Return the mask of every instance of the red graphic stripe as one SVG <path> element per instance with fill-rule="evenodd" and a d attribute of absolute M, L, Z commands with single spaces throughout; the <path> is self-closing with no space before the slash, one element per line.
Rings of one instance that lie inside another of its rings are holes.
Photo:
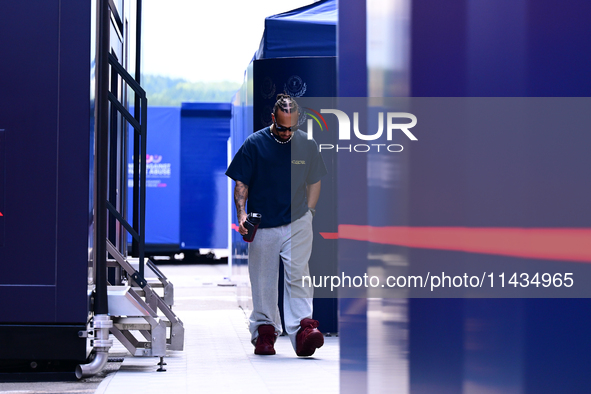
<path fill-rule="evenodd" d="M 334 232 L 335 233 L 327 232 L 320 232 L 320 235 L 325 239 L 338 239 L 339 237 L 338 233 Z"/>
<path fill-rule="evenodd" d="M 310 108 L 306 108 L 308 107 L 305 108 L 313 112 L 319 116 L 322 120 L 328 132 L 328 127 L 326 122 L 322 115 L 318 112 Z"/>
<path fill-rule="evenodd" d="M 0 211 L 0 217 L 3 216 L 3 215 Z"/>
<path fill-rule="evenodd" d="M 453 227 L 381 227 L 350 225 L 339 225 L 338 238 L 418 248 L 460 251 L 527 258 L 581 262 L 591 262 L 591 229 L 559 228 L 475 228 Z M 333 236 L 337 233 L 323 233 Z"/>
<path fill-rule="evenodd" d="M 231 226 L 232 229 L 236 231 L 239 231 L 239 226 L 234 223 L 232 223 Z"/>

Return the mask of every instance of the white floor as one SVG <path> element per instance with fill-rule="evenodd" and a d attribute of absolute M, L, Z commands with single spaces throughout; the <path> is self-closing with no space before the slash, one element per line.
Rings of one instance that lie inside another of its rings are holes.
<path fill-rule="evenodd" d="M 192 265 L 188 266 L 160 266 L 163 272 L 175 286 L 175 311 L 184 323 L 185 331 L 185 350 L 181 352 L 170 352 L 165 360 L 167 372 L 157 372 L 157 358 L 137 358 L 127 355 L 119 371 L 108 376 L 94 393 L 127 394 L 131 392 L 176 394 L 183 393 L 296 393 L 308 392 L 321 393 L 339 393 L 339 349 L 338 338 L 332 337 L 325 338 L 325 345 L 311 358 L 297 358 L 287 336 L 278 338 L 276 345 L 277 356 L 254 356 L 244 311 L 238 307 L 234 287 L 218 286 L 228 275 L 227 267 L 220 265 L 209 266 Z M 118 343 L 113 349 L 114 354 L 124 353 L 124 348 Z"/>

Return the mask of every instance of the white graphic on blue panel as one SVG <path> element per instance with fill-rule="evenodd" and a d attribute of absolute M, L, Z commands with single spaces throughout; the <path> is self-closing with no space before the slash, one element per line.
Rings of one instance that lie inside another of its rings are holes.
<path fill-rule="evenodd" d="M 172 172 L 171 163 L 162 162 L 164 157 L 161 155 L 152 155 L 148 154 L 146 157 L 146 187 L 167 187 L 165 180 L 170 178 Z M 134 163 L 128 163 L 128 187 L 133 187 Z"/>
<path fill-rule="evenodd" d="M 296 75 L 292 75 L 287 81 L 284 85 L 284 89 L 285 93 L 293 97 L 300 97 L 304 95 L 307 89 L 307 86 L 300 77 Z"/>
<path fill-rule="evenodd" d="M 276 91 L 276 87 L 271 78 L 267 76 L 263 81 L 261 85 L 261 94 L 264 99 L 269 99 L 274 98 L 275 93 Z"/>

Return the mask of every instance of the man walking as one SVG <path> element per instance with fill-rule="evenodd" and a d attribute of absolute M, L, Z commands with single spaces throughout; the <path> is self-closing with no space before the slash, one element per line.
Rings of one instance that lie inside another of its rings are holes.
<path fill-rule="evenodd" d="M 320 179 L 327 171 L 315 141 L 309 140 L 304 132 L 297 129 L 299 109 L 295 100 L 287 95 L 279 94 L 272 113 L 272 125 L 256 132 L 248 137 L 231 162 L 226 174 L 236 182 L 234 195 L 240 234 L 248 233 L 244 225 L 248 212 L 261 213 L 262 219 L 254 240 L 249 246 L 249 273 L 252 291 L 253 307 L 249 326 L 256 355 L 275 355 L 274 343 L 282 328 L 278 305 L 279 258 L 284 262 L 284 307 L 285 329 L 298 356 L 311 356 L 324 342 L 324 337 L 318 329 L 318 321 L 312 319 L 312 288 L 303 286 L 302 276 L 309 275 L 308 262 L 311 254 L 313 237 L 312 222 L 321 187 Z"/>

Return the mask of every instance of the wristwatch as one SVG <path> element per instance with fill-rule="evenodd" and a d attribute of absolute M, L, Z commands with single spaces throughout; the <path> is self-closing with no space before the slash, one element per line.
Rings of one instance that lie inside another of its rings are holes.
<path fill-rule="evenodd" d="M 316 211 L 314 208 L 313 208 L 309 207 L 310 212 L 311 212 L 314 218 Z"/>

